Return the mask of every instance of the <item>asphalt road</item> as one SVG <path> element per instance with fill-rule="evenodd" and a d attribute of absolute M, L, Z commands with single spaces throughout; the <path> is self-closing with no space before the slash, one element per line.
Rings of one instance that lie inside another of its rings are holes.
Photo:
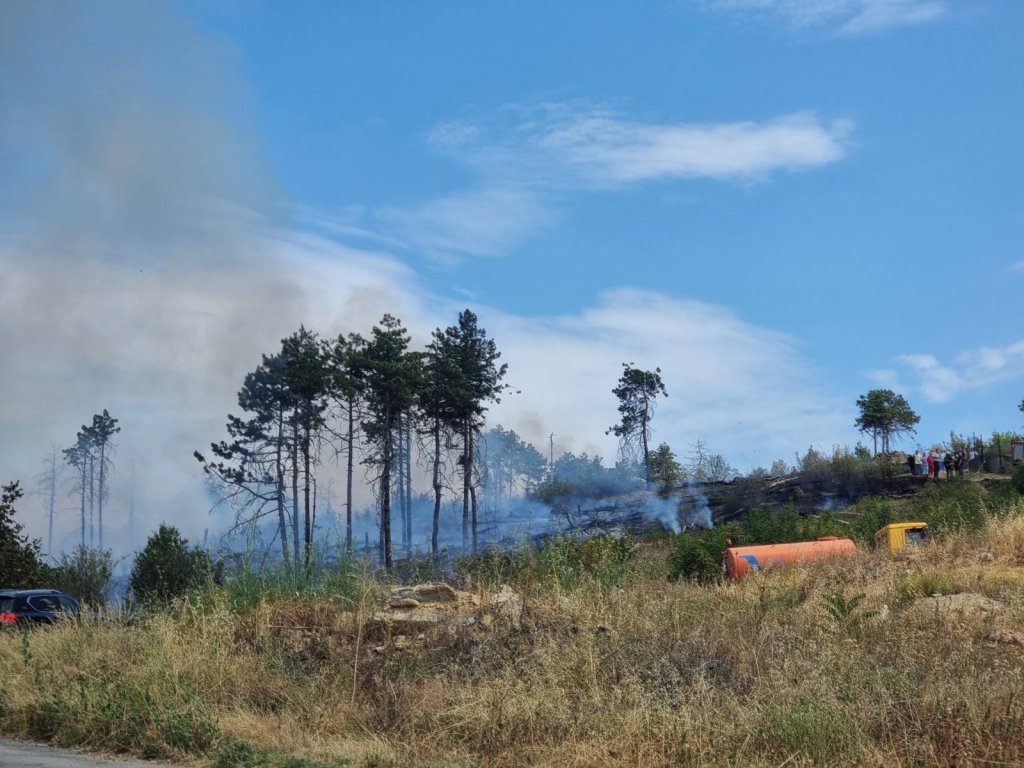
<path fill-rule="evenodd" d="M 159 764 L 106 758 L 100 758 L 42 745 L 0 739 L 0 767 L 5 768 L 160 768 Z"/>

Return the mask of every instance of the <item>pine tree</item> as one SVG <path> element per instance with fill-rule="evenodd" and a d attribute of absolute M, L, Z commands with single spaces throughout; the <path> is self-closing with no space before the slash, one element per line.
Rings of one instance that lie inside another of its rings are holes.
<path fill-rule="evenodd" d="M 450 362 L 445 365 L 451 401 L 451 426 L 461 439 L 462 451 L 459 461 L 463 482 L 463 549 L 467 550 L 471 531 L 473 552 L 477 550 L 477 509 L 474 471 L 477 459 L 475 441 L 484 422 L 488 402 L 500 402 L 500 394 L 506 388 L 501 382 L 507 371 L 507 364 L 497 365 L 500 354 L 495 343 L 478 324 L 476 316 L 470 309 L 460 312 L 457 325 L 448 327 L 442 334 L 435 334 L 435 341 L 439 346 L 441 355 Z"/>
<path fill-rule="evenodd" d="M 422 377 L 421 355 L 409 351 L 410 338 L 398 319 L 386 313 L 378 326 L 374 327 L 370 338 L 360 358 L 359 373 L 365 387 L 366 416 L 362 425 L 369 449 L 364 461 L 377 470 L 382 555 L 386 570 L 390 573 L 393 567 L 392 527 L 391 522 L 393 485 L 399 458 L 397 448 L 398 435 L 404 420 L 414 408 Z"/>
<path fill-rule="evenodd" d="M 343 422 L 340 438 L 345 447 L 346 463 L 346 519 L 345 549 L 350 555 L 353 549 L 352 530 L 354 460 L 356 444 L 356 425 L 360 418 L 360 411 L 365 388 L 360 372 L 361 368 L 360 360 L 367 343 L 359 334 L 350 334 L 347 338 L 341 335 L 334 341 L 327 353 L 329 376 L 329 393 L 339 406 Z"/>
<path fill-rule="evenodd" d="M 102 413 L 93 416 L 91 426 L 83 426 L 83 432 L 87 435 L 92 447 L 92 454 L 98 466 L 97 509 L 98 547 L 102 552 L 104 539 L 104 521 L 103 514 L 105 497 L 107 496 L 107 481 L 109 470 L 113 468 L 111 457 L 114 447 L 112 440 L 113 435 L 121 431 L 121 427 L 117 426 L 118 420 L 110 416 L 109 412 L 105 408 Z"/>
<path fill-rule="evenodd" d="M 651 474 L 649 444 L 651 433 L 651 422 L 658 395 L 667 397 L 667 392 L 660 376 L 660 367 L 651 372 L 635 368 L 631 363 L 623 363 L 624 370 L 617 386 L 612 391 L 619 401 L 620 422 L 608 429 L 607 433 L 613 434 L 620 439 L 620 455 L 624 461 L 639 459 L 643 461 L 645 485 L 649 488 L 651 483 Z"/>
<path fill-rule="evenodd" d="M 859 397 L 856 403 L 861 413 L 855 421 L 855 425 L 861 432 L 873 436 L 874 450 L 877 455 L 880 440 L 882 453 L 889 453 L 891 438 L 915 432 L 914 427 L 920 422 L 920 417 L 913 411 L 904 397 L 888 389 L 877 389 Z"/>

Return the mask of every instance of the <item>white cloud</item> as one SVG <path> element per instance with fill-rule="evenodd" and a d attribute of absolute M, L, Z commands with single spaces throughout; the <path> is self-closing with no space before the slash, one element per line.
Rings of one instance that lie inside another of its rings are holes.
<path fill-rule="evenodd" d="M 959 353 L 953 364 L 943 364 L 932 354 L 903 354 L 897 360 L 916 374 L 919 389 L 929 401 L 937 403 L 948 402 L 966 392 L 981 390 L 1000 382 L 1024 377 L 1024 339 L 1001 348 L 984 347 Z"/>
<path fill-rule="evenodd" d="M 444 260 L 463 255 L 501 256 L 539 232 L 555 217 L 561 199 L 570 194 L 672 180 L 709 179 L 727 182 L 762 182 L 776 173 L 812 169 L 837 162 L 845 157 L 853 124 L 847 120 L 823 121 L 810 112 L 794 113 L 770 120 L 714 123 L 656 123 L 631 120 L 609 110 L 586 105 L 559 103 L 534 108 L 506 107 L 496 119 L 478 122 L 458 121 L 439 124 L 428 135 L 428 145 L 472 169 L 480 179 L 477 187 L 403 208 L 390 207 L 372 213 L 371 224 L 404 241 L 410 250 Z"/>
<path fill-rule="evenodd" d="M 947 0 L 709 0 L 710 7 L 720 10 L 751 13 L 756 15 L 777 17 L 796 27 L 831 27 L 844 34 L 856 35 L 876 32 L 897 27 L 916 25 L 937 20 L 948 14 L 948 4 Z"/>
<path fill-rule="evenodd" d="M 412 248 L 431 257 L 442 260 L 453 255 L 500 256 L 542 229 L 552 217 L 536 194 L 524 189 L 492 187 L 464 192 L 434 199 L 412 208 L 386 208 L 377 212 L 377 217 L 384 226 Z"/>
<path fill-rule="evenodd" d="M 725 181 L 764 180 L 775 172 L 804 170 L 834 163 L 844 158 L 853 126 L 849 120 L 823 121 L 810 112 L 793 113 L 770 120 L 712 123 L 655 123 L 630 120 L 610 110 L 571 104 L 551 104 L 531 110 L 511 110 L 516 118 L 511 125 L 493 127 L 483 123 L 470 127 L 465 123 L 439 126 L 430 137 L 433 145 L 477 169 L 483 175 L 530 188 L 602 188 L 663 180 L 704 178 Z"/>
<path fill-rule="evenodd" d="M 225 522 L 205 517 L 209 506 L 191 453 L 222 437 L 226 415 L 237 410 L 235 394 L 245 374 L 301 323 L 326 335 L 368 330 L 386 311 L 401 317 L 421 345 L 434 327 L 451 324 L 463 303 L 425 291 L 415 273 L 388 254 L 352 250 L 323 237 L 286 231 L 250 232 L 264 260 L 199 266 L 184 261 L 158 270 L 95 260 L 52 259 L 44 263 L 12 259 L 0 297 L 0 313 L 18 321 L 2 325 L 0 354 L 6 362 L 0 386 L 0 421 L 5 427 L 0 460 L 10 477 L 31 478 L 51 441 L 62 447 L 70 445 L 79 426 L 104 407 L 121 420 L 120 449 L 110 512 L 110 540 L 125 541 L 124 492 L 130 459 L 138 467 L 141 531 L 167 519 L 194 537 Z M 699 435 L 741 465 L 766 464 L 815 442 L 824 446 L 848 436 L 850 414 L 814 385 L 815 371 L 798 356 L 793 338 L 746 322 L 728 308 L 625 288 L 607 292 L 581 313 L 539 319 L 499 312 L 482 304 L 474 307 L 509 365 L 508 381 L 521 391 L 493 408 L 490 419 L 520 432 L 542 448 L 548 433 L 555 432 L 559 449 L 585 450 L 614 459 L 615 442 L 603 432 L 616 418 L 616 404 L 611 391 L 625 361 L 661 369 L 670 395 L 658 409 L 655 435 L 683 453 Z M 60 537 L 74 544 L 76 519 L 70 501 L 57 522 Z M 38 517 L 31 524 L 34 534 L 42 533 Z"/>

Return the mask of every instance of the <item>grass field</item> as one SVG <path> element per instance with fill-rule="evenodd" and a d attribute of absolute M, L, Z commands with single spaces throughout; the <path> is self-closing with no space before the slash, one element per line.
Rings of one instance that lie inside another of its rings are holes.
<path fill-rule="evenodd" d="M 527 558 L 513 567 L 507 557 L 479 574 L 472 588 L 482 593 L 508 580 L 526 600 L 522 623 L 441 627 L 421 644 L 399 651 L 367 622 L 383 587 L 368 577 L 347 574 L 297 594 L 256 582 L 209 590 L 166 611 L 128 621 L 111 618 L 26 633 L 0 633 L 0 730 L 4 735 L 225 768 L 249 766 L 427 766 L 914 765 L 1024 765 L 1024 647 L 1013 639 L 1024 639 L 1024 502 L 1017 500 L 1007 514 L 970 531 L 955 531 L 909 558 L 895 559 L 863 549 L 856 559 L 757 575 L 737 584 L 670 583 L 665 576 L 670 540 L 643 544 L 628 557 L 597 553 L 582 570 Z M 933 595 L 967 595 L 954 611 Z"/>

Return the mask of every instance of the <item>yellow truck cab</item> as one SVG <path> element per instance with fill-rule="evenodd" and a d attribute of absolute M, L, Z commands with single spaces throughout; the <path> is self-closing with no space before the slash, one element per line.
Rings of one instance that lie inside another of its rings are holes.
<path fill-rule="evenodd" d="M 914 547 L 924 546 L 927 542 L 929 537 L 928 525 L 924 522 L 901 522 L 887 525 L 874 534 L 874 540 L 877 547 L 885 546 L 891 555 L 899 553 L 909 546 Z"/>

